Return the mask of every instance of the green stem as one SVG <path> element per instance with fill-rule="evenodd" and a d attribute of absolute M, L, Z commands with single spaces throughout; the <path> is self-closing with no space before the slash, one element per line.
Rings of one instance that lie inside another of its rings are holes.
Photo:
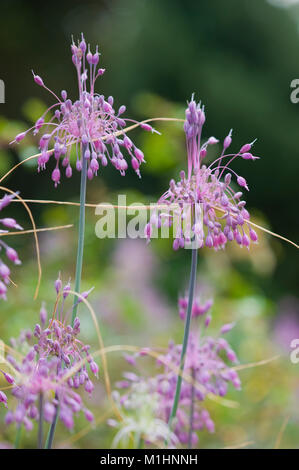
<path fill-rule="evenodd" d="M 82 144 L 81 154 L 82 162 L 81 178 L 80 187 L 80 203 L 79 222 L 78 235 L 77 258 L 76 263 L 75 286 L 75 292 L 79 294 L 80 288 L 82 271 L 83 259 L 84 244 L 85 224 L 85 213 L 86 193 L 87 171 L 87 159 L 84 157 L 87 146 Z M 56 426 L 59 414 L 59 405 L 57 405 L 56 412 L 50 427 L 46 443 L 46 448 L 51 449 L 53 442 Z M 72 318 L 71 323 L 73 327 L 74 321 L 76 317 L 78 306 L 78 300 L 75 295 L 72 312 Z"/>
<path fill-rule="evenodd" d="M 177 381 L 175 395 L 173 404 L 169 420 L 169 427 L 171 427 L 173 419 L 176 417 L 177 410 L 181 391 L 182 379 L 188 342 L 191 321 L 193 301 L 196 280 L 197 262 L 197 250 L 195 247 L 192 251 L 192 255 L 190 277 L 189 286 L 188 303 L 186 320 L 185 325 L 183 342 L 180 361 L 179 373 Z"/>
<path fill-rule="evenodd" d="M 43 447 L 43 395 L 41 392 L 39 395 L 39 417 L 38 436 L 38 449 L 42 449 Z"/>
<path fill-rule="evenodd" d="M 51 424 L 46 441 L 45 448 L 47 449 L 51 449 L 52 447 L 55 431 L 59 414 L 59 404 L 57 404 L 56 407 L 55 415 Z M 57 395 L 55 397 L 57 400 Z"/>
<path fill-rule="evenodd" d="M 14 445 L 15 449 L 18 449 L 20 444 L 21 435 L 22 431 L 22 428 L 20 424 L 17 428 L 15 440 L 15 444 Z"/>
<path fill-rule="evenodd" d="M 88 161 L 84 157 L 86 145 L 82 145 L 82 167 L 81 174 L 80 197 L 80 204 L 79 223 L 78 236 L 77 259 L 76 265 L 75 284 L 75 292 L 79 294 L 80 288 L 82 271 L 83 259 L 84 242 L 85 222 L 85 213 L 86 191 L 87 162 Z M 74 300 L 72 318 L 72 327 L 76 317 L 78 306 L 77 299 L 75 296 Z"/>

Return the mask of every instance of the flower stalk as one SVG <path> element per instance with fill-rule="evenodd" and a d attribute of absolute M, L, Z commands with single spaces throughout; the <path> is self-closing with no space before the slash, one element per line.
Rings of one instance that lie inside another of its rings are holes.
<path fill-rule="evenodd" d="M 85 214 L 86 192 L 87 168 L 87 160 L 84 156 L 87 146 L 82 143 L 82 169 L 81 174 L 80 197 L 80 204 L 79 221 L 78 236 L 77 259 L 76 263 L 75 286 L 75 292 L 79 293 L 80 289 L 82 272 L 83 259 L 84 245 L 85 223 Z M 74 321 L 76 317 L 78 306 L 78 302 L 75 296 L 73 307 L 71 324 L 74 325 Z"/>
<path fill-rule="evenodd" d="M 59 413 L 59 404 L 57 404 L 56 407 L 56 409 L 54 417 L 50 427 L 46 441 L 45 448 L 47 449 L 51 449 L 53 443 L 55 431 L 58 419 Z M 55 398 L 57 398 L 57 394 L 56 393 Z"/>
<path fill-rule="evenodd" d="M 182 348 L 180 361 L 179 372 L 177 380 L 175 395 L 173 404 L 168 424 L 170 428 L 171 427 L 173 420 L 176 416 L 181 391 L 182 381 L 182 376 L 184 369 L 185 359 L 188 343 L 190 328 L 194 295 L 195 285 L 196 281 L 197 261 L 197 248 L 193 248 L 192 251 L 190 278 L 189 284 L 188 303 L 186 319 L 185 323 L 183 343 Z"/>
<path fill-rule="evenodd" d="M 41 392 L 39 395 L 39 416 L 38 435 L 38 449 L 42 449 L 43 447 L 43 406 L 43 395 Z"/>

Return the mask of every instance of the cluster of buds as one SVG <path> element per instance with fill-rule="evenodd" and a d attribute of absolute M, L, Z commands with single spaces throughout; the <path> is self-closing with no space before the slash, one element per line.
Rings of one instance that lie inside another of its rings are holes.
<path fill-rule="evenodd" d="M 0 299 L 6 300 L 7 286 L 10 282 L 10 269 L 6 264 L 0 256 Z M 0 240 L 0 252 L 4 251 L 7 259 L 17 265 L 21 264 L 21 262 L 16 251 L 5 243 L 1 238 Z M 5 217 L 0 219 L 0 223 L 5 229 L 0 230 L 0 235 L 10 231 L 6 229 L 22 230 L 22 227 L 17 223 L 15 219 L 9 217 Z M 5 194 L 1 200 L 0 198 L 0 212 L 14 199 L 15 195 L 13 194 L 11 195 Z"/>
<path fill-rule="evenodd" d="M 83 389 L 91 395 L 94 385 L 89 375 L 89 369 L 94 376 L 98 377 L 99 368 L 89 351 L 90 346 L 83 344 L 78 337 L 80 330 L 80 320 L 76 317 L 73 326 L 67 324 L 68 311 L 62 319 L 66 299 L 69 295 L 70 283 L 63 287 L 60 278 L 55 283 L 57 295 L 56 309 L 60 308 L 60 318 L 53 316 L 48 320 L 47 311 L 43 305 L 40 311 L 40 323 L 35 325 L 33 332 L 28 330 L 21 333 L 19 339 L 12 339 L 11 344 L 14 350 L 21 350 L 24 355 L 21 361 L 18 354 L 11 354 L 7 356 L 7 360 L 14 372 L 13 375 L 4 374 L 5 379 L 12 385 L 12 394 L 17 400 L 16 408 L 7 412 L 5 420 L 7 425 L 14 422 L 19 426 L 22 422 L 28 431 L 32 429 L 34 420 L 38 420 L 41 412 L 45 421 L 52 422 L 59 406 L 59 415 L 60 419 L 68 429 L 72 429 L 74 425 L 74 414 L 83 411 L 87 420 L 92 422 L 93 416 L 91 412 L 84 404 L 81 397 L 77 392 Z M 86 298 L 89 292 L 81 294 Z M 2 396 L 3 400 L 7 406 L 7 401 Z"/>
<path fill-rule="evenodd" d="M 140 176 L 139 166 L 145 161 L 143 154 L 126 134 L 124 130 L 127 121 L 136 122 L 122 117 L 127 108 L 123 105 L 116 111 L 113 106 L 114 100 L 111 95 L 107 99 L 102 95 L 95 93 L 94 89 L 96 79 L 104 74 L 105 69 L 98 67 L 100 55 L 97 46 L 96 51 L 93 55 L 83 36 L 76 46 L 74 41 L 71 46 L 72 60 L 78 77 L 79 97 L 75 102 L 69 99 L 65 90 L 61 90 L 61 97 L 59 97 L 46 86 L 40 76 L 33 74 L 36 83 L 51 93 L 57 100 L 37 121 L 34 127 L 17 135 L 13 142 L 20 142 L 31 129 L 36 135 L 42 128 L 44 132 L 39 143 L 41 154 L 38 160 L 38 170 L 44 170 L 52 152 L 56 161 L 55 168 L 52 173 L 52 179 L 56 187 L 61 179 L 61 165 L 67 178 L 72 177 L 72 168 L 70 160 L 71 147 L 75 144 L 77 154 L 76 169 L 81 172 L 83 164 L 83 158 L 87 160 L 87 175 L 90 180 L 99 170 L 100 166 L 105 167 L 109 162 L 124 176 L 129 164 L 124 157 L 123 151 L 127 152 L 131 159 L 132 168 Z M 144 130 L 155 132 L 151 126 L 145 123 L 139 124 Z M 48 122 L 45 121 L 47 114 L 54 110 L 54 114 Z M 49 151 L 49 143 L 54 146 L 54 152 Z"/>
<path fill-rule="evenodd" d="M 241 384 L 237 372 L 226 362 L 237 363 L 237 356 L 223 335 L 229 332 L 234 327 L 233 323 L 224 325 L 217 337 L 208 336 L 205 332 L 211 321 L 211 317 L 208 313 L 208 309 L 212 302 L 208 301 L 205 305 L 196 307 L 203 313 L 197 312 L 195 316 L 201 316 L 203 322 L 201 330 L 190 334 L 185 360 L 184 375 L 176 418 L 173 422 L 173 432 L 181 445 L 187 444 L 190 436 L 190 430 L 188 426 L 192 425 L 191 434 L 192 444 L 196 444 L 198 438 L 197 432 L 205 429 L 209 432 L 214 432 L 215 425 L 205 405 L 205 399 L 208 393 L 222 397 L 227 394 L 229 384 L 231 383 L 235 389 L 240 390 Z M 177 380 L 177 373 L 180 363 L 182 345 L 170 342 L 167 351 L 159 356 L 157 364 L 160 370 L 158 374 L 149 378 L 130 372 L 124 373 L 124 379 L 116 384 L 118 388 L 125 390 L 119 401 L 125 410 L 135 405 L 131 397 L 141 388 L 146 389 L 157 405 L 155 411 L 155 418 L 168 423 L 173 403 Z M 132 365 L 136 365 L 136 359 L 138 355 L 144 356 L 149 353 L 145 350 L 134 356 L 125 356 L 126 360 Z M 182 298 L 179 303 L 180 309 L 185 308 L 185 303 L 182 307 Z M 192 419 L 190 419 L 190 410 L 192 410 Z M 226 356 L 226 360 L 222 356 Z"/>
<path fill-rule="evenodd" d="M 218 144 L 218 139 L 211 137 L 202 144 L 202 130 L 205 119 L 204 107 L 194 101 L 193 96 L 186 109 L 186 119 L 184 124 L 187 146 L 188 168 L 187 175 L 181 170 L 178 183 L 171 179 L 169 188 L 158 201 L 157 210 L 153 212 L 150 222 L 146 227 L 146 235 L 149 241 L 154 227 L 160 228 L 162 224 L 175 225 L 175 229 L 173 246 L 175 250 L 185 247 L 187 243 L 196 242 L 197 247 L 207 246 L 208 248 L 221 249 L 230 241 L 235 241 L 238 245 L 249 248 L 251 242 L 257 242 L 257 235 L 249 223 L 250 215 L 245 207 L 246 203 L 242 198 L 243 194 L 239 189 L 249 190 L 246 180 L 230 168 L 230 164 L 236 159 L 254 160 L 258 158 L 251 153 L 253 142 L 246 144 L 235 154 L 226 152 L 232 142 L 232 129 L 224 140 L 221 154 L 209 165 L 204 163 L 209 146 Z M 235 191 L 234 184 L 240 187 Z"/>

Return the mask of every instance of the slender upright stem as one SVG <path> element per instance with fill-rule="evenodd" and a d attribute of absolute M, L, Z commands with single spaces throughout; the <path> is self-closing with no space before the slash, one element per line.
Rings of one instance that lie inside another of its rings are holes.
<path fill-rule="evenodd" d="M 39 416 L 38 435 L 38 449 L 42 449 L 43 447 L 43 395 L 41 392 L 39 395 Z"/>
<path fill-rule="evenodd" d="M 85 222 L 85 214 L 86 192 L 87 161 L 85 157 L 84 157 L 86 146 L 82 144 L 82 169 L 81 174 L 80 197 L 80 204 L 79 223 L 78 236 L 77 259 L 76 265 L 75 284 L 75 292 L 79 293 L 80 289 L 82 271 L 83 259 L 84 244 Z M 72 316 L 72 326 L 76 317 L 78 306 L 77 300 L 75 296 L 74 300 Z"/>
<path fill-rule="evenodd" d="M 197 262 L 197 248 L 192 248 L 192 254 L 191 267 L 189 285 L 188 302 L 187 313 L 185 325 L 183 342 L 180 361 L 179 374 L 177 380 L 175 395 L 173 404 L 169 420 L 169 426 L 171 427 L 173 419 L 176 417 L 177 410 L 181 391 L 182 380 L 182 376 L 184 368 L 185 361 L 185 357 L 187 349 L 191 321 L 194 293 L 196 280 Z"/>
<path fill-rule="evenodd" d="M 79 293 L 80 289 L 82 271 L 83 259 L 84 244 L 85 224 L 85 214 L 86 192 L 87 168 L 87 161 L 85 157 L 84 157 L 87 146 L 82 143 L 82 156 L 81 154 L 82 162 L 81 178 L 80 187 L 80 202 L 79 223 L 78 234 L 77 257 L 76 263 L 75 286 L 75 292 Z M 46 444 L 46 448 L 51 449 L 53 442 L 56 426 L 59 414 L 59 406 L 57 403 L 56 411 L 55 415 L 51 424 L 47 438 Z M 77 298 L 75 296 L 74 300 L 72 312 L 72 320 L 71 322 L 73 326 L 76 317 L 78 306 Z"/>
<path fill-rule="evenodd" d="M 59 404 L 57 403 L 54 417 L 49 430 L 46 441 L 45 448 L 47 449 L 51 449 L 52 447 L 55 431 L 59 414 Z M 57 395 L 55 397 L 57 400 Z"/>
<path fill-rule="evenodd" d="M 189 427 L 188 444 L 188 448 L 191 449 L 192 447 L 192 439 L 193 429 L 194 411 L 194 407 L 195 389 L 194 385 L 192 382 L 191 395 L 190 415 L 189 420 Z M 193 367 L 192 370 L 192 378 L 194 382 L 195 376 L 195 372 Z"/>

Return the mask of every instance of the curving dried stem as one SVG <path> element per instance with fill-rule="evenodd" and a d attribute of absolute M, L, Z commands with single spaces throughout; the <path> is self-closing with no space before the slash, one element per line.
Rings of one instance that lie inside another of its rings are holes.
<path fill-rule="evenodd" d="M 144 120 L 140 122 L 127 127 L 121 131 L 115 132 L 114 135 L 117 136 L 135 129 L 143 124 L 154 121 L 165 121 L 184 122 L 184 120 L 183 119 L 173 118 L 168 118 L 159 117 L 155 118 L 152 118 Z M 29 161 L 36 159 L 41 156 L 41 153 L 39 153 L 28 157 L 17 164 L 13 167 L 6 173 L 0 178 L 0 184 L 4 180 L 20 166 Z M 51 149 L 45 152 L 45 153 L 50 156 L 53 154 L 54 150 L 55 149 Z M 73 141 L 72 143 L 66 144 L 66 146 L 75 145 L 73 144 L 79 143 L 79 139 L 78 141 Z M 102 140 L 106 140 L 106 139 L 105 135 L 102 139 Z"/>
<path fill-rule="evenodd" d="M 32 229 L 19 231 L 15 232 L 0 233 L 0 237 L 7 236 L 21 235 L 28 234 L 36 232 L 43 232 L 59 230 L 73 227 L 73 224 L 66 224 L 68 225 L 64 225 L 51 227 L 38 228 L 35 230 Z"/>
<path fill-rule="evenodd" d="M 149 210 L 154 208 L 159 209 L 164 208 L 168 208 L 168 206 L 163 204 L 153 204 L 141 206 L 139 205 L 134 206 L 134 205 L 127 206 L 119 205 L 95 203 L 86 203 L 84 207 L 91 208 L 95 208 L 99 205 L 104 208 L 110 208 L 112 207 L 116 209 L 128 209 Z M 252 226 L 274 237 L 284 241 L 290 244 L 298 249 L 299 245 L 285 237 L 281 235 L 271 231 L 268 229 L 249 220 L 248 219 L 247 223 Z M 48 200 L 28 199 L 24 199 L 24 202 L 32 203 L 47 204 L 51 204 L 71 206 L 80 206 L 80 203 L 67 201 Z M 222 211 L 224 210 L 218 207 L 212 207 L 216 210 Z M 20 202 L 15 200 L 11 202 Z"/>

